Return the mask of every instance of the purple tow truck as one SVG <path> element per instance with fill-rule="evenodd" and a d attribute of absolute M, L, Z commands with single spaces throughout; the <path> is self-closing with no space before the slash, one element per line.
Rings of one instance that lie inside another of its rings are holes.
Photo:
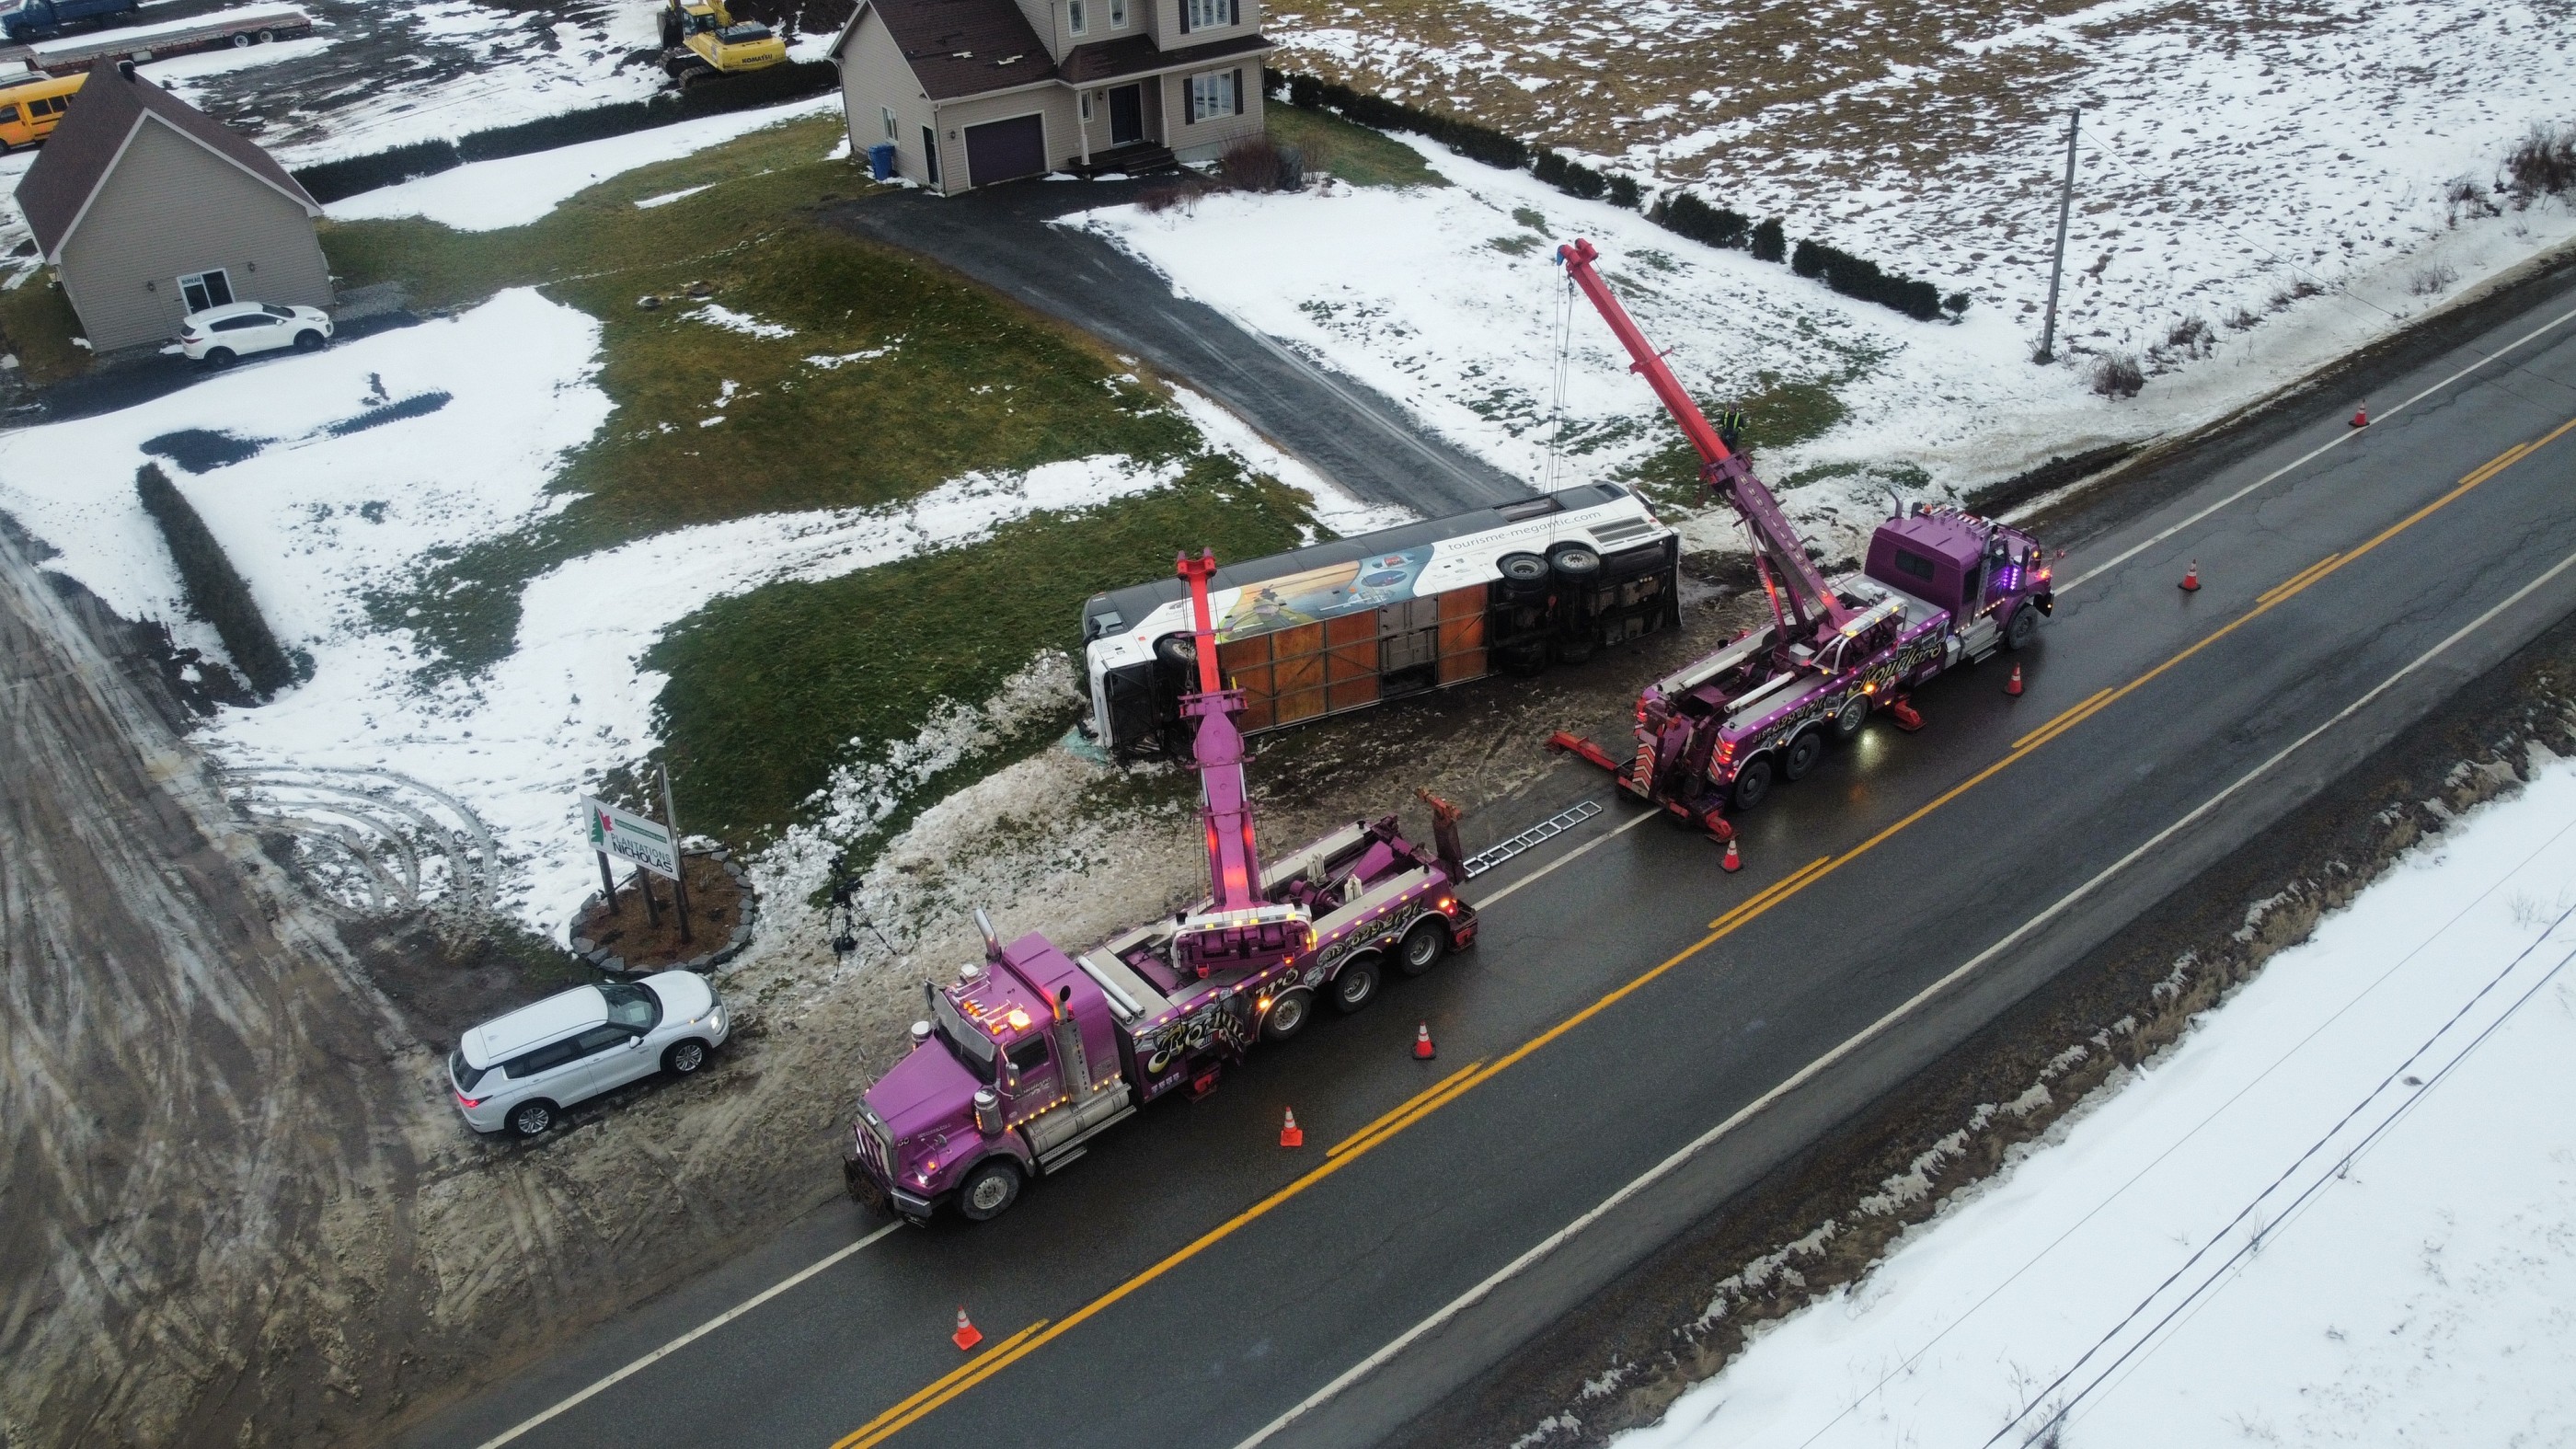
<path fill-rule="evenodd" d="M 1921 726 L 1905 692 L 1949 668 L 2029 643 L 2054 604 L 2050 566 L 2037 540 L 2018 529 L 1943 505 L 1917 504 L 1878 527 L 1860 573 L 1826 581 L 1768 489 L 1724 443 L 1598 274 L 1593 245 L 1581 239 L 1558 250 L 1570 280 L 1588 295 L 1700 456 L 1705 486 L 1735 509 L 1746 530 L 1773 620 L 1643 690 L 1637 704 L 1634 755 L 1620 759 L 1589 740 L 1560 730 L 1548 742 L 1611 771 L 1623 787 L 1726 841 L 1734 832 L 1722 811 L 1752 809 L 1779 780 L 1796 780 L 1812 770 L 1828 745 L 1859 734 L 1873 708 L 1885 708 L 1903 730 Z"/>
<path fill-rule="evenodd" d="M 1391 817 L 1348 825 L 1265 869 L 1259 863 L 1238 727 L 1242 692 L 1220 687 L 1207 587 L 1214 558 L 1179 562 L 1194 594 L 1199 689 L 1182 704 L 1194 719 L 1211 887 L 1198 909 L 1138 927 L 1075 956 L 1034 932 L 1005 944 L 979 909 L 986 954 L 945 986 L 923 983 L 930 1016 L 913 1024 L 911 1051 L 863 1094 L 843 1157 L 852 1196 L 922 1222 L 950 1200 L 967 1219 L 988 1220 L 1009 1208 L 1028 1180 L 1059 1170 L 1083 1154 L 1087 1141 L 1175 1088 L 1200 1097 L 1258 1040 L 1285 1040 L 1305 1028 L 1319 997 L 1350 1014 L 1375 1000 L 1384 971 L 1416 976 L 1475 939 L 1476 913 L 1455 891 L 1465 876 L 1452 807 L 1431 797 L 1436 846 L 1409 844 Z"/>

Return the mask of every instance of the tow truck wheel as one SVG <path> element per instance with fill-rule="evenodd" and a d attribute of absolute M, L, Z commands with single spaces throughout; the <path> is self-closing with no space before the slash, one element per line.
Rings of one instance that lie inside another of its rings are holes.
<path fill-rule="evenodd" d="M 1824 751 L 1824 740 L 1821 732 L 1811 728 L 1797 736 L 1785 753 L 1782 771 L 1783 778 L 1794 781 L 1809 773 Z"/>
<path fill-rule="evenodd" d="M 1733 784 L 1731 797 L 1734 809 L 1739 812 L 1750 810 L 1767 797 L 1773 781 L 1774 767 L 1768 754 L 1749 759 L 1739 770 Z"/>
<path fill-rule="evenodd" d="M 1445 955 L 1448 943 L 1445 926 L 1439 920 L 1424 920 L 1413 927 L 1403 939 L 1399 948 L 1398 969 L 1405 977 L 1416 977 L 1430 970 Z"/>
<path fill-rule="evenodd" d="M 1337 1011 L 1344 1015 L 1355 1014 L 1372 1002 L 1377 994 L 1380 981 L 1379 959 L 1373 954 L 1356 957 L 1345 963 L 1331 982 L 1331 1000 Z"/>
<path fill-rule="evenodd" d="M 968 1174 L 960 1188 L 957 1201 L 960 1212 L 971 1221 L 987 1221 L 1006 1211 L 1016 1200 L 1021 1188 L 1021 1173 L 1009 1158 L 995 1157 L 982 1162 Z"/>
<path fill-rule="evenodd" d="M 1867 695 L 1853 693 L 1838 709 L 1831 722 L 1833 733 L 1839 739 L 1847 740 L 1858 734 L 1866 722 L 1870 701 Z"/>
<path fill-rule="evenodd" d="M 1273 999 L 1263 1022 L 1263 1036 L 1270 1041 L 1284 1041 L 1297 1034 L 1307 1022 L 1311 1014 L 1313 999 L 1311 991 L 1296 989 L 1284 993 Z"/>
<path fill-rule="evenodd" d="M 2015 650 L 2025 647 L 2035 636 L 2039 622 L 2039 612 L 2035 606 L 2026 601 L 2016 608 L 2006 628 L 2003 643 L 2005 648 Z"/>

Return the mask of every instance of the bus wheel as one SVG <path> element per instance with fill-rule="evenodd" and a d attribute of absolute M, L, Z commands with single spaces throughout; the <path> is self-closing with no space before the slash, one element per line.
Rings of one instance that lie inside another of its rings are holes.
<path fill-rule="evenodd" d="M 1731 792 L 1732 807 L 1738 812 L 1749 811 L 1767 797 L 1773 781 L 1774 768 L 1769 755 L 1757 755 L 1738 770 Z"/>
<path fill-rule="evenodd" d="M 1373 954 L 1365 954 L 1353 958 L 1345 963 L 1330 984 L 1331 1000 L 1338 1013 L 1345 1015 L 1355 1014 L 1372 1002 L 1377 995 L 1380 981 L 1379 958 Z"/>
<path fill-rule="evenodd" d="M 1799 735 L 1791 744 L 1785 754 L 1782 771 L 1783 778 L 1793 781 L 1801 778 L 1810 771 L 1824 751 L 1823 732 L 1810 728 Z"/>

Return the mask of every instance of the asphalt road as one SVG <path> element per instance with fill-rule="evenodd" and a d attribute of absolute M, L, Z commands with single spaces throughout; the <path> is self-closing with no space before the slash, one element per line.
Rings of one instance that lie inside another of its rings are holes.
<path fill-rule="evenodd" d="M 1026 182 L 941 198 L 904 190 L 839 205 L 826 219 L 877 240 L 917 252 L 1037 309 L 1082 328 L 1219 400 L 1276 444 L 1356 496 L 1437 517 L 1529 494 L 1527 484 L 1427 433 L 1387 398 L 1198 302 L 1176 298 L 1158 272 L 1094 235 L 1051 224 L 1054 218 L 1079 210 L 1124 203 L 1164 180 L 1096 183 Z"/>
<path fill-rule="evenodd" d="M 2058 615 L 2027 654 L 2028 693 L 2007 699 L 2000 660 L 1957 673 L 1916 696 L 1931 725 L 1908 737 L 1880 723 L 1739 824 L 1748 868 L 1728 877 L 1701 839 L 1618 802 L 1564 847 L 1515 862 L 1477 883 L 1487 919 L 1480 946 L 1348 1021 L 1320 1020 L 1303 1041 L 1256 1055 L 1207 1103 L 1157 1105 L 994 1224 L 889 1231 L 841 1205 L 418 1430 L 414 1444 L 483 1445 L 553 1408 L 517 1445 L 625 1445 L 639 1431 L 698 1445 L 1163 1444 L 1357 1445 L 1388 1433 L 1855 1111 L 1875 1101 L 2576 606 L 2576 322 L 2559 325 L 2468 376 L 2446 380 L 2576 306 L 2565 285 L 2542 308 L 2405 374 L 2368 379 L 2377 422 L 2355 433 L 2342 398 L 2230 456 L 2061 563 Z M 1528 814 L 1607 790 L 1570 764 Z M 736 1315 L 574 1404 L 563 1401 L 727 1311 Z M 946 1341 L 962 1304 L 991 1344 L 970 1359 Z M 1274 1145 L 1282 1107 L 1294 1107 L 1310 1147 Z M 835 1252 L 843 1256 L 765 1301 L 745 1300 Z M 1417 1020 L 1436 1033 L 1437 1062 L 1408 1059 Z M 2203 588 L 2175 587 L 2195 559 Z"/>

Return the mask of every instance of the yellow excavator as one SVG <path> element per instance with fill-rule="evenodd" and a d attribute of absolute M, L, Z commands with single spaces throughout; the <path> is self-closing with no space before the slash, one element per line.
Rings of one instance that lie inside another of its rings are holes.
<path fill-rule="evenodd" d="M 766 68 L 786 60 L 786 42 L 766 25 L 751 20 L 735 21 L 722 0 L 664 0 L 660 19 L 665 71 L 684 89 L 707 80 Z"/>

